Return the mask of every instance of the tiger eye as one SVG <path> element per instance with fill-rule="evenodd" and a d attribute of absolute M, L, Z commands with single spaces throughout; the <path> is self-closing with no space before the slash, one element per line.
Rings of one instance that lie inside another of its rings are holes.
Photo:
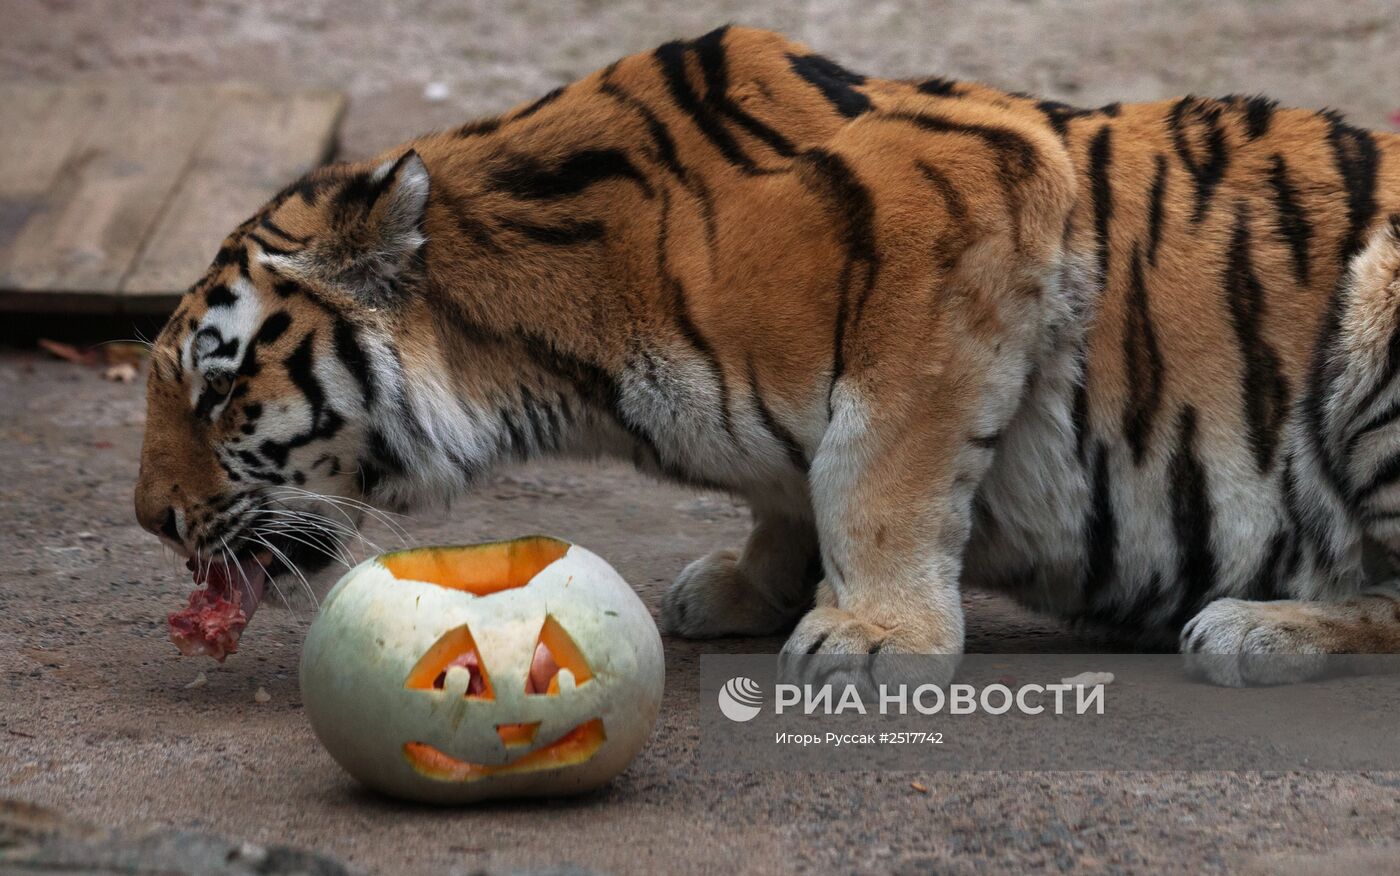
<path fill-rule="evenodd" d="M 205 380 L 207 387 L 217 395 L 222 396 L 228 395 L 231 391 L 233 386 L 233 378 L 231 374 L 227 372 L 216 372 L 208 375 Z"/>

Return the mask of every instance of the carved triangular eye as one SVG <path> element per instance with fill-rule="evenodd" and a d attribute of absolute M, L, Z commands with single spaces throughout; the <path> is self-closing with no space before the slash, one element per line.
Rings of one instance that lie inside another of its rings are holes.
<path fill-rule="evenodd" d="M 437 640 L 419 660 L 410 672 L 405 682 L 405 688 L 424 690 L 441 690 L 445 688 L 449 671 L 454 668 L 461 668 L 470 673 L 465 695 L 469 699 L 494 700 L 494 693 L 489 676 L 469 629 L 465 624 L 449 631 Z"/>
<path fill-rule="evenodd" d="M 559 694 L 559 672 L 568 669 L 574 678 L 575 685 L 582 685 L 593 677 L 592 671 L 582 653 L 573 640 L 558 622 L 551 615 L 546 617 L 537 641 L 526 683 L 526 694 Z"/>

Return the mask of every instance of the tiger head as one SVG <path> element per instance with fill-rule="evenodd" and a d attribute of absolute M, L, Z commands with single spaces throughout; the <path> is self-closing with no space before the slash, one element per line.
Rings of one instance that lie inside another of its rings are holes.
<path fill-rule="evenodd" d="M 418 154 L 412 150 L 378 163 L 324 167 L 287 189 L 227 237 L 205 276 L 188 291 L 153 345 L 148 392 L 148 416 L 134 503 L 140 524 L 192 561 L 258 555 L 260 564 L 315 570 L 336 554 L 338 541 L 359 523 L 360 498 L 379 490 L 393 500 L 393 475 L 407 483 L 412 473 L 385 469 L 404 439 L 401 423 L 423 420 L 394 414 L 405 402 L 404 362 L 415 355 L 413 337 L 402 330 L 411 313 L 391 304 L 423 281 L 424 219 L 430 176 Z"/>

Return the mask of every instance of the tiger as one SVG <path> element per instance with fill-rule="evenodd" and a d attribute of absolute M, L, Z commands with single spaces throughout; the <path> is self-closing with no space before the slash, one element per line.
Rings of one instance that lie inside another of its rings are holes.
<path fill-rule="evenodd" d="M 690 562 L 663 595 L 659 617 L 669 634 L 695 639 L 787 633 L 784 654 L 960 654 L 964 646 L 963 587 L 1001 592 L 1042 613 L 1208 660 L 1210 679 L 1226 686 L 1292 680 L 1274 656 L 1400 652 L 1400 591 L 1364 558 L 1400 549 L 1400 135 L 1355 128 L 1336 112 L 1289 109 L 1261 96 L 1193 97 L 1085 108 L 952 78 L 898 80 L 861 75 L 777 33 L 731 25 L 623 59 L 506 113 L 417 138 L 367 161 L 328 164 L 292 184 L 231 233 L 153 343 L 136 510 L 141 525 L 196 562 L 276 552 L 272 573 L 316 570 L 346 529 L 322 525 L 331 507 L 418 509 L 463 494 L 501 465 L 557 456 L 622 458 L 667 481 L 737 496 L 754 517 L 746 543 Z"/>

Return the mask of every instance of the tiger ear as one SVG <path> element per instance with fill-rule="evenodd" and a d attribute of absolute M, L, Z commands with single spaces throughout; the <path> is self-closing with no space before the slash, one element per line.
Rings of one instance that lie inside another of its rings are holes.
<path fill-rule="evenodd" d="M 287 267 L 298 273 L 339 289 L 370 307 L 389 307 L 401 301 L 416 285 L 422 274 L 422 250 L 426 242 L 424 222 L 430 187 L 429 172 L 418 153 L 411 149 L 396 159 L 386 160 L 372 170 L 351 176 L 331 200 L 328 217 L 333 233 L 311 256 Z"/>
<path fill-rule="evenodd" d="M 375 225 L 378 233 L 378 245 L 382 251 L 396 252 L 402 255 L 416 255 L 426 241 L 423 231 L 423 222 L 430 189 L 430 178 L 426 167 L 416 150 L 410 149 L 396 160 L 386 160 L 371 173 L 370 180 L 375 189 L 369 200 L 368 209 L 370 221 Z"/>

